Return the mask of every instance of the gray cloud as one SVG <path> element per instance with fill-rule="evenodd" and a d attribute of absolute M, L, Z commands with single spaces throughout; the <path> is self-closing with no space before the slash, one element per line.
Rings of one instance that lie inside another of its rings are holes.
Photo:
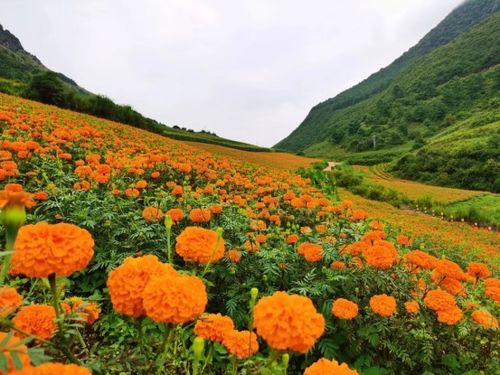
<path fill-rule="evenodd" d="M 270 146 L 289 134 L 304 118 L 312 106 L 353 85 L 392 61 L 414 44 L 451 11 L 462 0 L 337 0 L 236 0 L 84 0 L 0 0 L 0 22 L 19 37 L 25 48 L 37 56 L 50 68 L 64 73 L 89 90 L 106 95 L 120 103 L 130 104 L 144 114 L 167 124 L 214 131 L 222 136 L 265 146 Z"/>

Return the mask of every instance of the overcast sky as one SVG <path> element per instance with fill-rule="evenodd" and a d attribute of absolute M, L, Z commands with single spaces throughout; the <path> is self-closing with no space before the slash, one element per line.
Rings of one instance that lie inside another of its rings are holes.
<path fill-rule="evenodd" d="M 454 8 L 460 4 L 460 0 L 140 0 L 0 0 L 0 23 L 18 37 L 26 50 L 36 55 L 47 67 L 65 74 L 90 91 L 105 95 L 121 104 L 129 104 L 142 113 L 166 124 L 213 131 L 220 136 L 270 147 L 286 136 L 301 123 L 312 106 L 337 94 L 390 63 L 419 40 Z"/>

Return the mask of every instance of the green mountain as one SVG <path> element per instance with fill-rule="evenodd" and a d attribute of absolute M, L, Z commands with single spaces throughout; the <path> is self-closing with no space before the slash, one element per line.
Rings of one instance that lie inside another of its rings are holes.
<path fill-rule="evenodd" d="M 245 143 L 226 139 L 206 131 L 196 132 L 190 129 L 182 128 L 177 126 L 169 127 L 154 120 L 146 117 L 127 105 L 118 105 L 105 96 L 94 94 L 77 85 L 77 83 L 63 74 L 51 71 L 35 56 L 26 51 L 17 37 L 0 25 L 0 91 L 12 95 L 21 96 L 63 108 L 85 113 L 127 124 L 161 134 L 171 138 L 189 141 L 215 144 L 240 149 L 252 151 L 269 151 L 268 149 Z"/>
<path fill-rule="evenodd" d="M 371 164 L 393 161 L 393 172 L 412 179 L 452 186 L 466 186 L 480 189 L 499 190 L 500 181 L 489 174 L 483 176 L 484 166 L 491 159 L 495 172 L 500 155 L 494 148 L 498 131 L 500 80 L 500 0 L 469 0 L 456 9 L 416 45 L 393 63 L 352 88 L 314 107 L 300 126 L 286 138 L 275 146 L 281 149 L 303 152 L 307 155 L 319 157 L 349 160 L 356 163 Z M 440 166 L 428 166 L 431 152 L 438 149 Z M 488 134 L 469 131 L 474 121 L 476 128 L 491 124 Z M 452 147 L 443 148 L 442 138 L 454 139 Z M 448 161 L 453 161 L 453 170 L 444 170 Z M 476 180 L 472 186 L 466 174 L 471 173 Z M 396 162 L 404 154 L 404 160 Z"/>

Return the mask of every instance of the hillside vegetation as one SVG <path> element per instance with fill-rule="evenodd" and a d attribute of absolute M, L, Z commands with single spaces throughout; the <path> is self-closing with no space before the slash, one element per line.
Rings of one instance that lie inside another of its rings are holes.
<path fill-rule="evenodd" d="M 400 176 L 448 186 L 462 186 L 495 191 L 499 189 L 497 160 L 500 156 L 497 145 L 498 123 L 498 109 L 500 105 L 500 20 L 500 1 L 473 0 L 466 3 L 452 13 L 417 45 L 393 64 L 348 91 L 313 108 L 305 120 L 289 137 L 277 144 L 280 148 L 303 152 L 307 155 L 317 157 L 336 157 L 363 164 L 374 164 L 395 160 L 406 154 L 411 154 L 393 169 Z M 439 149 L 440 154 L 437 160 L 431 143 L 436 144 L 445 137 L 455 139 L 453 148 Z M 428 167 L 426 161 L 433 158 L 440 167 Z M 378 89 L 370 89 L 370 82 L 382 81 Z M 347 103 L 342 100 L 346 95 L 355 98 Z M 471 131 L 471 122 L 475 123 L 476 131 Z M 442 162 L 446 158 L 452 159 L 450 164 Z M 487 126 L 487 133 L 477 128 Z M 367 95 L 357 95 L 362 91 Z"/>

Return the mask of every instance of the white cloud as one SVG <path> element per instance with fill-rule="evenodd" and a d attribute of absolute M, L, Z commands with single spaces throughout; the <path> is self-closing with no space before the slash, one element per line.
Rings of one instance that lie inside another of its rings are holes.
<path fill-rule="evenodd" d="M 388 64 L 413 45 L 462 1 L 458 0 L 338 0 L 272 0 L 123 0 L 119 1 L 101 0 L 2 0 L 0 4 L 0 22 L 18 36 L 27 50 L 35 54 L 50 68 L 64 73 L 89 90 L 107 95 L 118 102 L 130 104 L 144 114 L 171 125 L 176 124 L 200 130 L 209 129 L 222 136 L 266 146 L 272 145 L 290 133 L 304 118 L 312 106 L 333 96 Z"/>

